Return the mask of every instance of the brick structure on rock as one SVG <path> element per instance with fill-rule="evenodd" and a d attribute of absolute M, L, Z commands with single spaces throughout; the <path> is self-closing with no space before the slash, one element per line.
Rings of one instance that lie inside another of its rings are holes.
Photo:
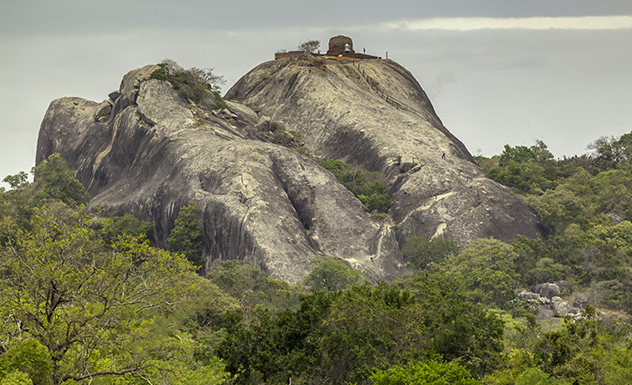
<path fill-rule="evenodd" d="M 333 37 L 329 40 L 329 46 L 326 54 L 314 53 L 310 53 L 302 51 L 279 52 L 275 54 L 275 60 L 291 58 L 294 59 L 298 58 L 302 55 L 307 54 L 314 56 L 320 56 L 329 59 L 355 60 L 362 59 L 381 59 L 381 57 L 373 56 L 354 52 L 352 38 L 341 35 L 337 36 Z"/>
<path fill-rule="evenodd" d="M 353 42 L 351 38 L 341 35 L 333 37 L 329 40 L 329 46 L 328 50 L 326 54 L 328 56 L 337 56 L 341 54 L 352 54 L 356 52 L 353 49 Z"/>

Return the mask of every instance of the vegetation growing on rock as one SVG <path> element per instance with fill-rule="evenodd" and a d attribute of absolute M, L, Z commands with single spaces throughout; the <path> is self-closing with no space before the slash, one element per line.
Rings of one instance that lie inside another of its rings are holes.
<path fill-rule="evenodd" d="M 150 76 L 151 79 L 167 80 L 185 99 L 189 99 L 197 104 L 206 103 L 210 103 L 211 107 L 228 109 L 228 106 L 219 93 L 221 85 L 225 83 L 222 76 L 214 74 L 212 68 L 208 68 L 202 69 L 195 67 L 186 70 L 182 68 L 176 63 L 170 60 L 166 60 L 160 64 L 161 68 L 154 71 Z"/>
<path fill-rule="evenodd" d="M 174 227 L 171 231 L 167 241 L 170 251 L 183 254 L 193 265 L 197 267 L 198 271 L 203 272 L 206 264 L 203 254 L 203 246 L 202 229 L 198 217 L 200 211 L 196 202 L 191 202 L 187 205 L 182 207 L 175 221 Z"/>
<path fill-rule="evenodd" d="M 327 159 L 319 162 L 320 166 L 333 173 L 339 181 L 353 193 L 365 206 L 369 212 L 385 213 L 389 208 L 391 204 L 391 198 L 386 192 L 385 186 L 382 183 L 384 179 L 382 175 L 378 172 L 370 172 L 358 166 L 353 166 L 339 160 L 331 160 Z"/>

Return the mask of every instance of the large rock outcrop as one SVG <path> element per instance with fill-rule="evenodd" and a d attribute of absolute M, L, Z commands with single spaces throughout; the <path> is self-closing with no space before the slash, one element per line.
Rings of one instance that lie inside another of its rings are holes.
<path fill-rule="evenodd" d="M 90 206 L 120 213 L 130 213 L 157 224 L 156 239 L 163 246 L 180 208 L 190 201 L 196 201 L 202 212 L 205 253 L 208 259 L 240 259 L 249 260 L 272 276 L 294 283 L 308 275 L 316 256 L 338 256 L 374 279 L 391 279 L 401 274 L 402 264 L 392 226 L 372 219 L 359 201 L 328 172 L 309 159 L 290 149 L 250 137 L 247 128 L 258 121 L 256 114 L 247 107 L 231 103 L 231 112 L 213 114 L 188 104 L 167 81 L 148 79 L 156 66 L 148 66 L 125 75 L 119 91 L 109 94 L 116 98 L 100 104 L 77 98 L 62 98 L 52 102 L 43 120 L 38 141 L 37 163 L 56 151 L 61 153 L 77 171 L 77 177 L 87 188 L 92 197 Z M 105 108 L 112 108 L 109 117 L 98 117 Z"/>
<path fill-rule="evenodd" d="M 400 242 L 413 235 L 449 238 L 463 245 L 476 238 L 492 237 L 509 242 L 518 234 L 538 238 L 542 229 L 534 213 L 509 189 L 485 177 L 464 145 L 444 127 L 423 90 L 408 71 L 393 61 L 380 59 L 355 61 L 331 60 L 306 55 L 298 60 L 277 60 L 261 64 L 236 83 L 226 95 L 228 99 L 254 106 L 275 121 L 280 121 L 302 134 L 306 145 L 319 157 L 339 159 L 384 173 L 388 179 L 388 188 L 394 199 L 389 213 L 397 224 L 396 231 Z"/>
<path fill-rule="evenodd" d="M 310 272 L 314 258 L 326 256 L 340 257 L 375 280 L 391 280 L 405 271 L 397 243 L 412 235 L 449 238 L 464 244 L 476 238 L 492 236 L 509 242 L 516 234 L 539 237 L 537 218 L 516 194 L 484 177 L 463 144 L 444 128 L 418 84 L 406 70 L 388 59 L 345 63 L 308 57 L 264 63 L 245 76 L 226 94 L 231 111 L 210 111 L 188 102 L 166 81 L 149 78 L 158 66 L 148 66 L 129 72 L 107 101 L 97 103 L 77 98 L 62 98 L 52 102 L 43 121 L 38 139 L 37 164 L 58 151 L 69 161 L 92 196 L 90 206 L 122 214 L 127 212 L 156 223 L 155 240 L 163 247 L 181 206 L 195 200 L 201 210 L 206 258 L 209 262 L 215 259 L 241 259 L 250 261 L 274 277 L 296 283 Z M 272 121 L 279 121 L 301 134 L 306 145 L 318 156 L 339 159 L 385 173 L 393 200 L 389 219 L 377 222 L 351 193 L 312 160 L 291 149 L 267 141 L 264 132 Z"/>

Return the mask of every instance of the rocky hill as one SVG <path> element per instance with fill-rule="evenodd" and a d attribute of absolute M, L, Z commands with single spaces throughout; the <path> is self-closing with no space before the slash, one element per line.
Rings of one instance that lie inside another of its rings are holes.
<path fill-rule="evenodd" d="M 250 261 L 273 277 L 295 282 L 305 277 L 316 257 L 337 256 L 373 279 L 391 280 L 406 270 L 398 246 L 411 235 L 448 238 L 463 244 L 480 237 L 494 237 L 508 242 L 520 233 L 530 237 L 540 236 L 540 224 L 531 210 L 508 189 L 484 177 L 464 145 L 443 126 L 426 95 L 410 73 L 393 61 L 380 59 L 348 61 L 306 55 L 263 63 L 237 82 L 226 95 L 229 110 L 185 99 L 168 81 L 150 78 L 160 67 L 151 65 L 126 73 L 120 87 L 102 104 L 78 98 L 62 98 L 52 102 L 43 120 L 38 140 L 37 164 L 53 153 L 61 153 L 77 171 L 77 176 L 92 196 L 90 206 L 120 213 L 130 213 L 156 224 L 155 239 L 163 247 L 181 206 L 195 200 L 201 210 L 205 255 L 209 262 L 216 259 L 241 259 Z M 271 122 L 294 132 L 315 157 L 337 159 L 383 173 L 393 201 L 387 220 L 375 220 L 361 202 L 313 159 L 287 147 L 270 132 Z"/>

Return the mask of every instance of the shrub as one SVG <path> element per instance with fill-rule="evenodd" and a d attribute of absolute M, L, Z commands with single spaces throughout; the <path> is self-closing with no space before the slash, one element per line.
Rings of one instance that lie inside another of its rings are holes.
<path fill-rule="evenodd" d="M 415 269 L 420 269 L 427 270 L 431 264 L 439 264 L 446 258 L 457 255 L 461 250 L 459 246 L 456 242 L 451 241 L 440 238 L 429 240 L 423 237 L 415 236 L 407 238 L 402 249 L 403 256 L 407 262 L 411 263 Z"/>
<path fill-rule="evenodd" d="M 167 239 L 170 251 L 181 253 L 192 263 L 197 266 L 198 271 L 203 271 L 206 263 L 203 253 L 202 229 L 198 219 L 200 212 L 199 208 L 195 202 L 190 202 L 187 206 L 183 206 L 175 221 L 175 225 Z"/>
<path fill-rule="evenodd" d="M 155 70 L 149 77 L 152 79 L 164 80 L 170 82 L 176 91 L 186 99 L 191 99 L 194 103 L 199 104 L 205 101 L 212 101 L 212 108 L 224 108 L 228 109 L 228 106 L 219 93 L 222 84 L 225 82 L 222 76 L 215 75 L 211 68 L 202 69 L 194 67 L 188 70 L 183 70 L 176 62 L 166 60 L 159 69 Z M 172 70 L 168 72 L 167 68 Z"/>
<path fill-rule="evenodd" d="M 315 266 L 305 280 L 304 283 L 314 291 L 333 291 L 342 290 L 356 284 L 359 284 L 366 280 L 361 271 L 350 268 L 344 261 L 337 259 L 328 259 Z"/>
<path fill-rule="evenodd" d="M 294 131 L 286 129 L 286 128 L 282 123 L 273 121 L 270 124 L 270 129 L 273 133 L 272 142 L 287 147 L 293 148 L 301 146 L 301 135 Z"/>
<path fill-rule="evenodd" d="M 299 50 L 307 52 L 313 53 L 317 52 L 320 46 L 320 42 L 317 40 L 308 40 L 308 41 L 301 43 L 298 47 Z"/>
<path fill-rule="evenodd" d="M 369 212 L 384 213 L 390 208 L 391 202 L 390 196 L 386 193 L 386 189 L 382 182 L 385 178 L 378 172 L 370 172 L 361 167 L 348 164 L 338 160 L 325 159 L 318 164 L 329 171 L 364 204 Z"/>
<path fill-rule="evenodd" d="M 419 385 L 442 385 L 446 384 L 459 385 L 472 385 L 481 384 L 481 382 L 473 378 L 470 372 L 463 366 L 454 361 L 446 363 L 440 362 L 433 359 L 426 362 L 420 362 L 403 366 L 394 366 L 388 370 L 375 373 L 370 377 L 376 385 L 394 385 L 398 384 Z"/>

